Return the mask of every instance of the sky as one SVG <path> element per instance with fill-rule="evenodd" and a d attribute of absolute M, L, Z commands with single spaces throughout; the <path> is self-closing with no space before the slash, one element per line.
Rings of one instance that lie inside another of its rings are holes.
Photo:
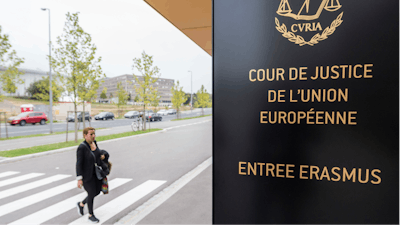
<path fill-rule="evenodd" d="M 66 20 L 66 13 L 72 13 L 79 12 L 79 25 L 92 36 L 92 41 L 97 47 L 97 57 L 102 56 L 101 66 L 107 77 L 111 77 L 134 73 L 140 75 L 137 71 L 132 68 L 134 58 L 140 58 L 143 51 L 152 56 L 155 64 L 160 70 L 162 78 L 178 80 L 186 93 L 191 93 L 191 73 L 187 71 L 192 71 L 192 87 L 193 93 L 197 92 L 203 84 L 208 93 L 212 93 L 212 57 L 142 0 L 20 0 L 4 1 L 0 10 L 0 25 L 2 29 L 2 34 L 8 34 L 12 47 L 16 51 L 18 56 L 25 58 L 25 63 L 20 67 L 35 70 L 49 71 L 49 64 L 47 58 L 49 51 L 49 20 L 48 11 L 42 11 L 41 8 L 50 8 L 51 40 L 56 47 L 56 38 L 62 35 L 64 24 Z"/>

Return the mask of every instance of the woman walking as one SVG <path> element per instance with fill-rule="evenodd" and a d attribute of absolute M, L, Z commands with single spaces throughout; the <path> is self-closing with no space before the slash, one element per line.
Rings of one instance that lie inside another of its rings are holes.
<path fill-rule="evenodd" d="M 77 176 L 78 184 L 77 182 L 78 188 L 84 187 L 88 195 L 82 202 L 77 202 L 78 213 L 83 216 L 84 212 L 84 206 L 87 202 L 88 206 L 89 214 L 88 220 L 94 223 L 98 223 L 100 221 L 95 216 L 93 212 L 93 206 L 94 198 L 100 193 L 102 185 L 102 180 L 97 179 L 95 168 L 95 163 L 103 168 L 105 175 L 109 173 L 106 165 L 101 159 L 101 152 L 96 143 L 95 138 L 95 129 L 91 127 L 88 127 L 83 130 L 83 135 L 85 140 L 79 146 L 77 150 L 76 172 Z"/>

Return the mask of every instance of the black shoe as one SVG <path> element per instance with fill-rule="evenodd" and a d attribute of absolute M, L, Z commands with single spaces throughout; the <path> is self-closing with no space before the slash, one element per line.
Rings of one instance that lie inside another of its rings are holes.
<path fill-rule="evenodd" d="M 89 217 L 88 216 L 88 220 L 93 223 L 97 223 L 100 221 L 93 215 Z"/>
<path fill-rule="evenodd" d="M 84 215 L 84 207 L 80 206 L 80 202 L 77 203 L 78 214 L 82 216 Z"/>

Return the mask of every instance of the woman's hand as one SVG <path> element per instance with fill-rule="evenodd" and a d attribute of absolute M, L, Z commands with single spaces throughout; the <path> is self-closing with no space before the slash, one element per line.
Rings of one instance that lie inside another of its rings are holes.
<path fill-rule="evenodd" d="M 83 184 L 83 181 L 82 180 L 78 180 L 77 186 L 79 187 L 77 188 L 82 188 Z"/>
<path fill-rule="evenodd" d="M 105 158 L 105 155 L 101 155 L 100 158 L 102 160 L 106 159 Z"/>

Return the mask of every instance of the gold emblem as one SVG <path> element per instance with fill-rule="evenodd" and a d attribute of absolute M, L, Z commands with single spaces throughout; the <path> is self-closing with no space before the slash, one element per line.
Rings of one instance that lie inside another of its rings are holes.
<path fill-rule="evenodd" d="M 323 40 L 327 39 L 330 35 L 334 33 L 337 27 L 340 26 L 343 21 L 342 19 L 343 13 L 342 11 L 337 17 L 330 25 L 325 28 L 322 33 L 318 33 L 313 36 L 309 41 L 305 41 L 305 39 L 300 35 L 294 34 L 297 32 L 322 31 L 321 26 L 319 22 L 297 24 L 293 24 L 289 30 L 283 22 L 280 26 L 279 19 L 275 17 L 276 28 L 282 35 L 290 41 L 301 46 L 308 45 L 312 46 L 318 43 Z M 288 0 L 281 0 L 280 4 L 277 11 L 278 15 L 292 18 L 298 21 L 304 20 L 305 21 L 312 21 L 318 19 L 323 11 L 333 12 L 338 10 L 343 6 L 339 4 L 339 0 L 322 0 L 315 14 L 308 15 L 310 8 L 310 0 L 304 0 L 304 3 L 296 15 L 293 11 L 290 6 Z M 305 10 L 306 15 L 302 14 Z"/>

